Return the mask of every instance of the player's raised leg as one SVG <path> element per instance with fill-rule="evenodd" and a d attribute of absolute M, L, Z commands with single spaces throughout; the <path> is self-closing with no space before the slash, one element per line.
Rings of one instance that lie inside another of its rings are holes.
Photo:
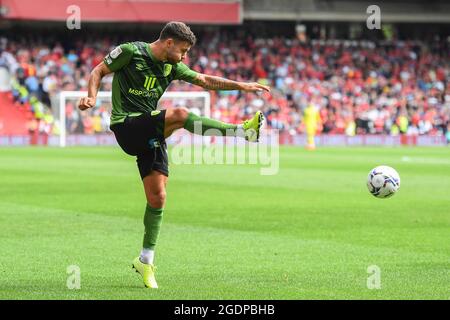
<path fill-rule="evenodd" d="M 253 142 L 257 142 L 259 138 L 261 128 L 264 121 L 264 117 L 262 111 L 257 111 L 253 118 L 245 121 L 240 125 L 226 123 L 206 117 L 199 116 L 191 112 L 186 108 L 170 108 L 166 110 L 165 121 L 165 130 L 164 132 L 165 138 L 169 137 L 175 130 L 183 128 L 194 134 L 206 135 L 235 136 L 245 137 L 245 139 Z"/>
<path fill-rule="evenodd" d="M 152 171 L 150 175 L 147 176 L 143 179 L 143 183 L 147 201 L 146 209 L 144 219 L 145 232 L 143 240 L 143 247 L 139 258 L 137 256 L 133 262 L 133 268 L 142 275 L 145 286 L 149 288 L 158 288 L 155 277 L 154 252 L 156 244 L 160 231 L 163 215 L 163 209 L 165 204 L 167 177 L 163 174 L 157 171 Z"/>

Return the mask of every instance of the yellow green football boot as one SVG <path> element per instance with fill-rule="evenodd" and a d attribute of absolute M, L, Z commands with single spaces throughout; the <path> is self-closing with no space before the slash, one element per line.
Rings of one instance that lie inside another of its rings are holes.
<path fill-rule="evenodd" d="M 132 268 L 138 273 L 142 276 L 144 284 L 147 288 L 158 288 L 158 286 L 155 278 L 155 274 L 156 268 L 154 265 L 150 264 L 145 264 L 140 261 L 139 257 L 136 257 L 133 262 L 132 264 Z"/>
<path fill-rule="evenodd" d="M 259 142 L 260 130 L 264 122 L 264 116 L 262 112 L 261 111 L 257 111 L 254 116 L 254 117 L 248 120 L 245 120 L 242 126 L 245 132 L 245 138 L 247 141 L 254 142 Z"/>

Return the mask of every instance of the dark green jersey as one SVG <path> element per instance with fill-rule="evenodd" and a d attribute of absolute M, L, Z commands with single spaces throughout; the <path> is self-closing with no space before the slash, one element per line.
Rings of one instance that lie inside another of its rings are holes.
<path fill-rule="evenodd" d="M 129 42 L 121 45 L 117 47 L 104 58 L 104 62 L 114 74 L 112 86 L 112 103 L 111 124 L 123 122 L 126 116 L 135 116 L 144 113 L 148 113 L 156 109 L 158 101 L 172 80 L 183 80 L 191 83 L 195 78 L 197 73 L 189 68 L 183 63 L 178 63 L 174 65 L 156 60 L 151 51 L 149 44 L 144 42 Z"/>

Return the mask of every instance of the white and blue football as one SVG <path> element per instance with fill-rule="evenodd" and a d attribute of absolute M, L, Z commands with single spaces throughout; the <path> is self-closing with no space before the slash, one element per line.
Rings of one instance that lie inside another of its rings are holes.
<path fill-rule="evenodd" d="M 400 177 L 397 171 L 391 167 L 382 165 L 383 166 L 378 166 L 371 170 L 368 175 L 367 184 L 368 189 L 371 194 L 378 198 L 387 198 L 393 195 L 399 190 L 400 186 Z"/>

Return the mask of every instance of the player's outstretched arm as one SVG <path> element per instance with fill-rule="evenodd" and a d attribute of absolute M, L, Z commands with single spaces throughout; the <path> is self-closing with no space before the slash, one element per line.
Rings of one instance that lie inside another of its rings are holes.
<path fill-rule="evenodd" d="M 193 81 L 192 83 L 202 87 L 208 90 L 239 90 L 249 92 L 258 92 L 265 91 L 270 92 L 270 87 L 254 82 L 239 82 L 219 77 L 199 73 Z"/>
<path fill-rule="evenodd" d="M 88 84 L 88 96 L 81 98 L 78 104 L 78 108 L 82 111 L 95 106 L 96 102 L 96 97 L 100 86 L 101 80 L 105 75 L 112 73 L 112 72 L 104 62 L 100 62 L 91 72 Z"/>

